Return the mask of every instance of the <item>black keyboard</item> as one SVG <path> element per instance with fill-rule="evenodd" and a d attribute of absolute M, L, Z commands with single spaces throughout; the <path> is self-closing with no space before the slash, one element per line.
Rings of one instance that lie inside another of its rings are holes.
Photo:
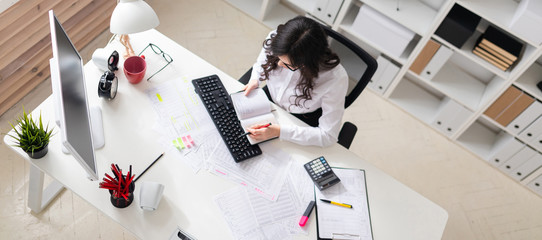
<path fill-rule="evenodd" d="M 217 74 L 192 80 L 194 86 L 197 94 L 199 95 L 228 149 L 234 158 L 235 162 L 239 162 L 261 154 L 262 152 L 258 145 L 251 145 L 246 136 L 240 137 L 244 132 L 233 106 L 232 101 Z"/>

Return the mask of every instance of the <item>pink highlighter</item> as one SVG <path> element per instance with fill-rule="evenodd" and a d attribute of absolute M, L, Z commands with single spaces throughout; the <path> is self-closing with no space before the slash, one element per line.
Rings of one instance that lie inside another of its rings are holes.
<path fill-rule="evenodd" d="M 299 225 L 303 227 L 306 223 L 315 205 L 315 201 L 311 201 L 308 206 L 304 213 L 299 222 Z"/>

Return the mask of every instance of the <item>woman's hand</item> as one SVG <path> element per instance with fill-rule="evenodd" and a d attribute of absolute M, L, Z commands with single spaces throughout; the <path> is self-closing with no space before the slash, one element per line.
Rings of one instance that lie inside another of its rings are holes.
<path fill-rule="evenodd" d="M 263 127 L 267 125 L 268 124 L 259 124 L 251 126 L 247 130 L 252 134 L 249 134 L 249 138 L 250 136 L 253 140 L 260 141 L 278 137 L 280 136 L 280 126 L 278 125 L 270 125 L 267 127 Z"/>
<path fill-rule="evenodd" d="M 246 84 L 242 90 L 244 91 L 244 95 L 246 96 L 254 89 L 259 87 L 259 83 L 257 79 L 252 79 Z"/>

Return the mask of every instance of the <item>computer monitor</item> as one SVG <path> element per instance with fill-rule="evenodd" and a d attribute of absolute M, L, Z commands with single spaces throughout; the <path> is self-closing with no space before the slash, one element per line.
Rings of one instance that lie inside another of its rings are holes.
<path fill-rule="evenodd" d="M 97 144 L 103 146 L 103 127 L 101 130 L 101 112 L 99 108 L 91 110 L 88 103 L 84 76 L 82 59 L 79 53 L 74 46 L 58 20 L 51 9 L 49 14 L 51 34 L 53 57 L 50 61 L 51 79 L 57 124 L 59 125 L 62 144 L 65 148 L 64 151 L 70 153 L 80 164 L 88 174 L 89 179 L 94 180 L 98 180 L 98 173 L 94 150 Z M 95 132 L 102 132 L 101 136 Z"/>

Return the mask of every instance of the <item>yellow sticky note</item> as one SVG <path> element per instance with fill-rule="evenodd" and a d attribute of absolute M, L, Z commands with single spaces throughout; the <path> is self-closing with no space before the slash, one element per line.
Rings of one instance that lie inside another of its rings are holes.
<path fill-rule="evenodd" d="M 159 101 L 162 102 L 163 100 L 160 94 L 158 93 L 156 93 L 156 95 Z"/>
<path fill-rule="evenodd" d="M 172 141 L 175 147 L 179 150 L 181 150 L 181 146 L 179 144 L 177 140 L 174 140 Z"/>

